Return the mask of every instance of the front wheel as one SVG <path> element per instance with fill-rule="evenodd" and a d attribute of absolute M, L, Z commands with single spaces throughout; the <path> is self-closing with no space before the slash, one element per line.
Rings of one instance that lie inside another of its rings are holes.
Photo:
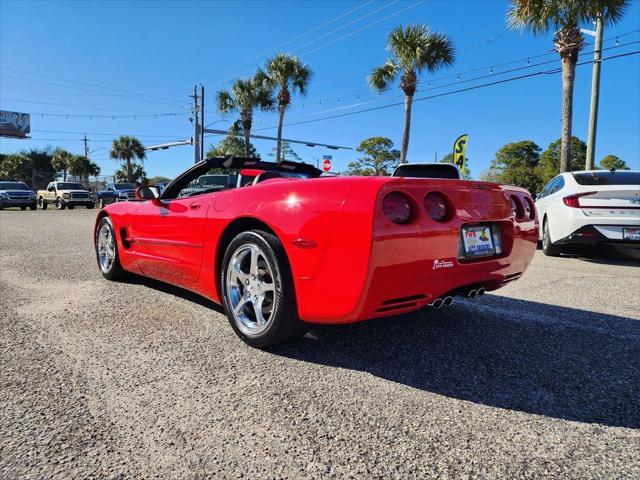
<path fill-rule="evenodd" d="M 98 265 L 102 275 L 109 280 L 118 280 L 124 276 L 125 272 L 120 263 L 114 228 L 110 218 L 105 216 L 101 220 L 96 231 L 95 246 L 96 254 Z"/>
<path fill-rule="evenodd" d="M 549 222 L 546 218 L 543 225 L 543 232 L 542 245 L 544 254 L 548 256 L 558 256 L 562 253 L 562 248 L 558 245 L 554 244 L 551 240 L 549 228 Z"/>
<path fill-rule="evenodd" d="M 27 207 L 26 206 L 22 206 L 21 205 L 20 210 L 25 211 Z"/>
<path fill-rule="evenodd" d="M 290 268 L 284 249 L 276 236 L 266 232 L 255 230 L 241 233 L 232 240 L 226 250 L 222 264 L 221 275 L 221 284 L 223 292 L 223 304 L 231 325 L 237 335 L 246 343 L 253 347 L 264 348 L 273 346 L 304 334 L 307 329 L 304 323 L 298 317 L 296 300 Z"/>
<path fill-rule="evenodd" d="M 70 205 L 67 205 L 67 207 L 69 210 L 73 210 L 75 207 L 76 206 L 72 204 L 68 204 Z"/>
<path fill-rule="evenodd" d="M 93 203 L 90 203 L 85 205 L 86 207 L 86 209 L 92 209 L 94 208 L 94 204 Z"/>
<path fill-rule="evenodd" d="M 59 197 L 58 197 L 55 202 L 56 209 L 59 210 L 64 210 L 65 206 L 66 206 L 63 200 Z"/>

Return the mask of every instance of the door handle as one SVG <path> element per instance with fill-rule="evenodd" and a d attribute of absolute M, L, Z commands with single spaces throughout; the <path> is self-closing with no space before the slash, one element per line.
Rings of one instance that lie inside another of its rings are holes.
<path fill-rule="evenodd" d="M 199 203 L 193 203 L 189 205 L 189 208 L 193 210 L 197 210 L 201 208 L 202 205 Z"/>

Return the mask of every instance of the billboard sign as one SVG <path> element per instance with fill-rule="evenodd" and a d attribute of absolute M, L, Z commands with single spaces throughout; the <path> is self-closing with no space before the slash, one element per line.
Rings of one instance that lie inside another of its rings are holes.
<path fill-rule="evenodd" d="M 0 137 L 25 138 L 30 131 L 30 115 L 26 113 L 23 113 L 0 110 Z"/>

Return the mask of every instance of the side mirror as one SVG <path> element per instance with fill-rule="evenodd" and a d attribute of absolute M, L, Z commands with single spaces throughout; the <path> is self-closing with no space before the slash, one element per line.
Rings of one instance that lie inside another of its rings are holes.
<path fill-rule="evenodd" d="M 149 186 L 141 186 L 136 188 L 135 193 L 135 197 L 140 200 L 151 200 L 159 198 L 159 192 L 157 188 Z"/>

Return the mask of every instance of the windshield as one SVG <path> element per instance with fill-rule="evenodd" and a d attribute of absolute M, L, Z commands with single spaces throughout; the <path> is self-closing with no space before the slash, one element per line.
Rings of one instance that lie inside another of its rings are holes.
<path fill-rule="evenodd" d="M 115 184 L 114 186 L 116 190 L 135 190 L 135 185 L 131 183 L 117 183 L 119 184 Z"/>
<path fill-rule="evenodd" d="M 581 185 L 597 186 L 608 185 L 640 185 L 640 172 L 622 171 L 615 171 L 613 172 L 594 172 L 574 173 L 573 176 L 577 183 Z"/>
<path fill-rule="evenodd" d="M 67 190 L 78 189 L 82 190 L 86 189 L 79 183 L 67 182 L 58 182 L 57 185 L 57 189 L 60 190 Z"/>
<path fill-rule="evenodd" d="M 27 185 L 21 182 L 0 182 L 0 190 L 30 190 Z"/>
<path fill-rule="evenodd" d="M 196 183 L 200 186 L 223 186 L 223 187 L 227 185 L 227 181 L 228 175 L 202 175 L 197 179 Z"/>

